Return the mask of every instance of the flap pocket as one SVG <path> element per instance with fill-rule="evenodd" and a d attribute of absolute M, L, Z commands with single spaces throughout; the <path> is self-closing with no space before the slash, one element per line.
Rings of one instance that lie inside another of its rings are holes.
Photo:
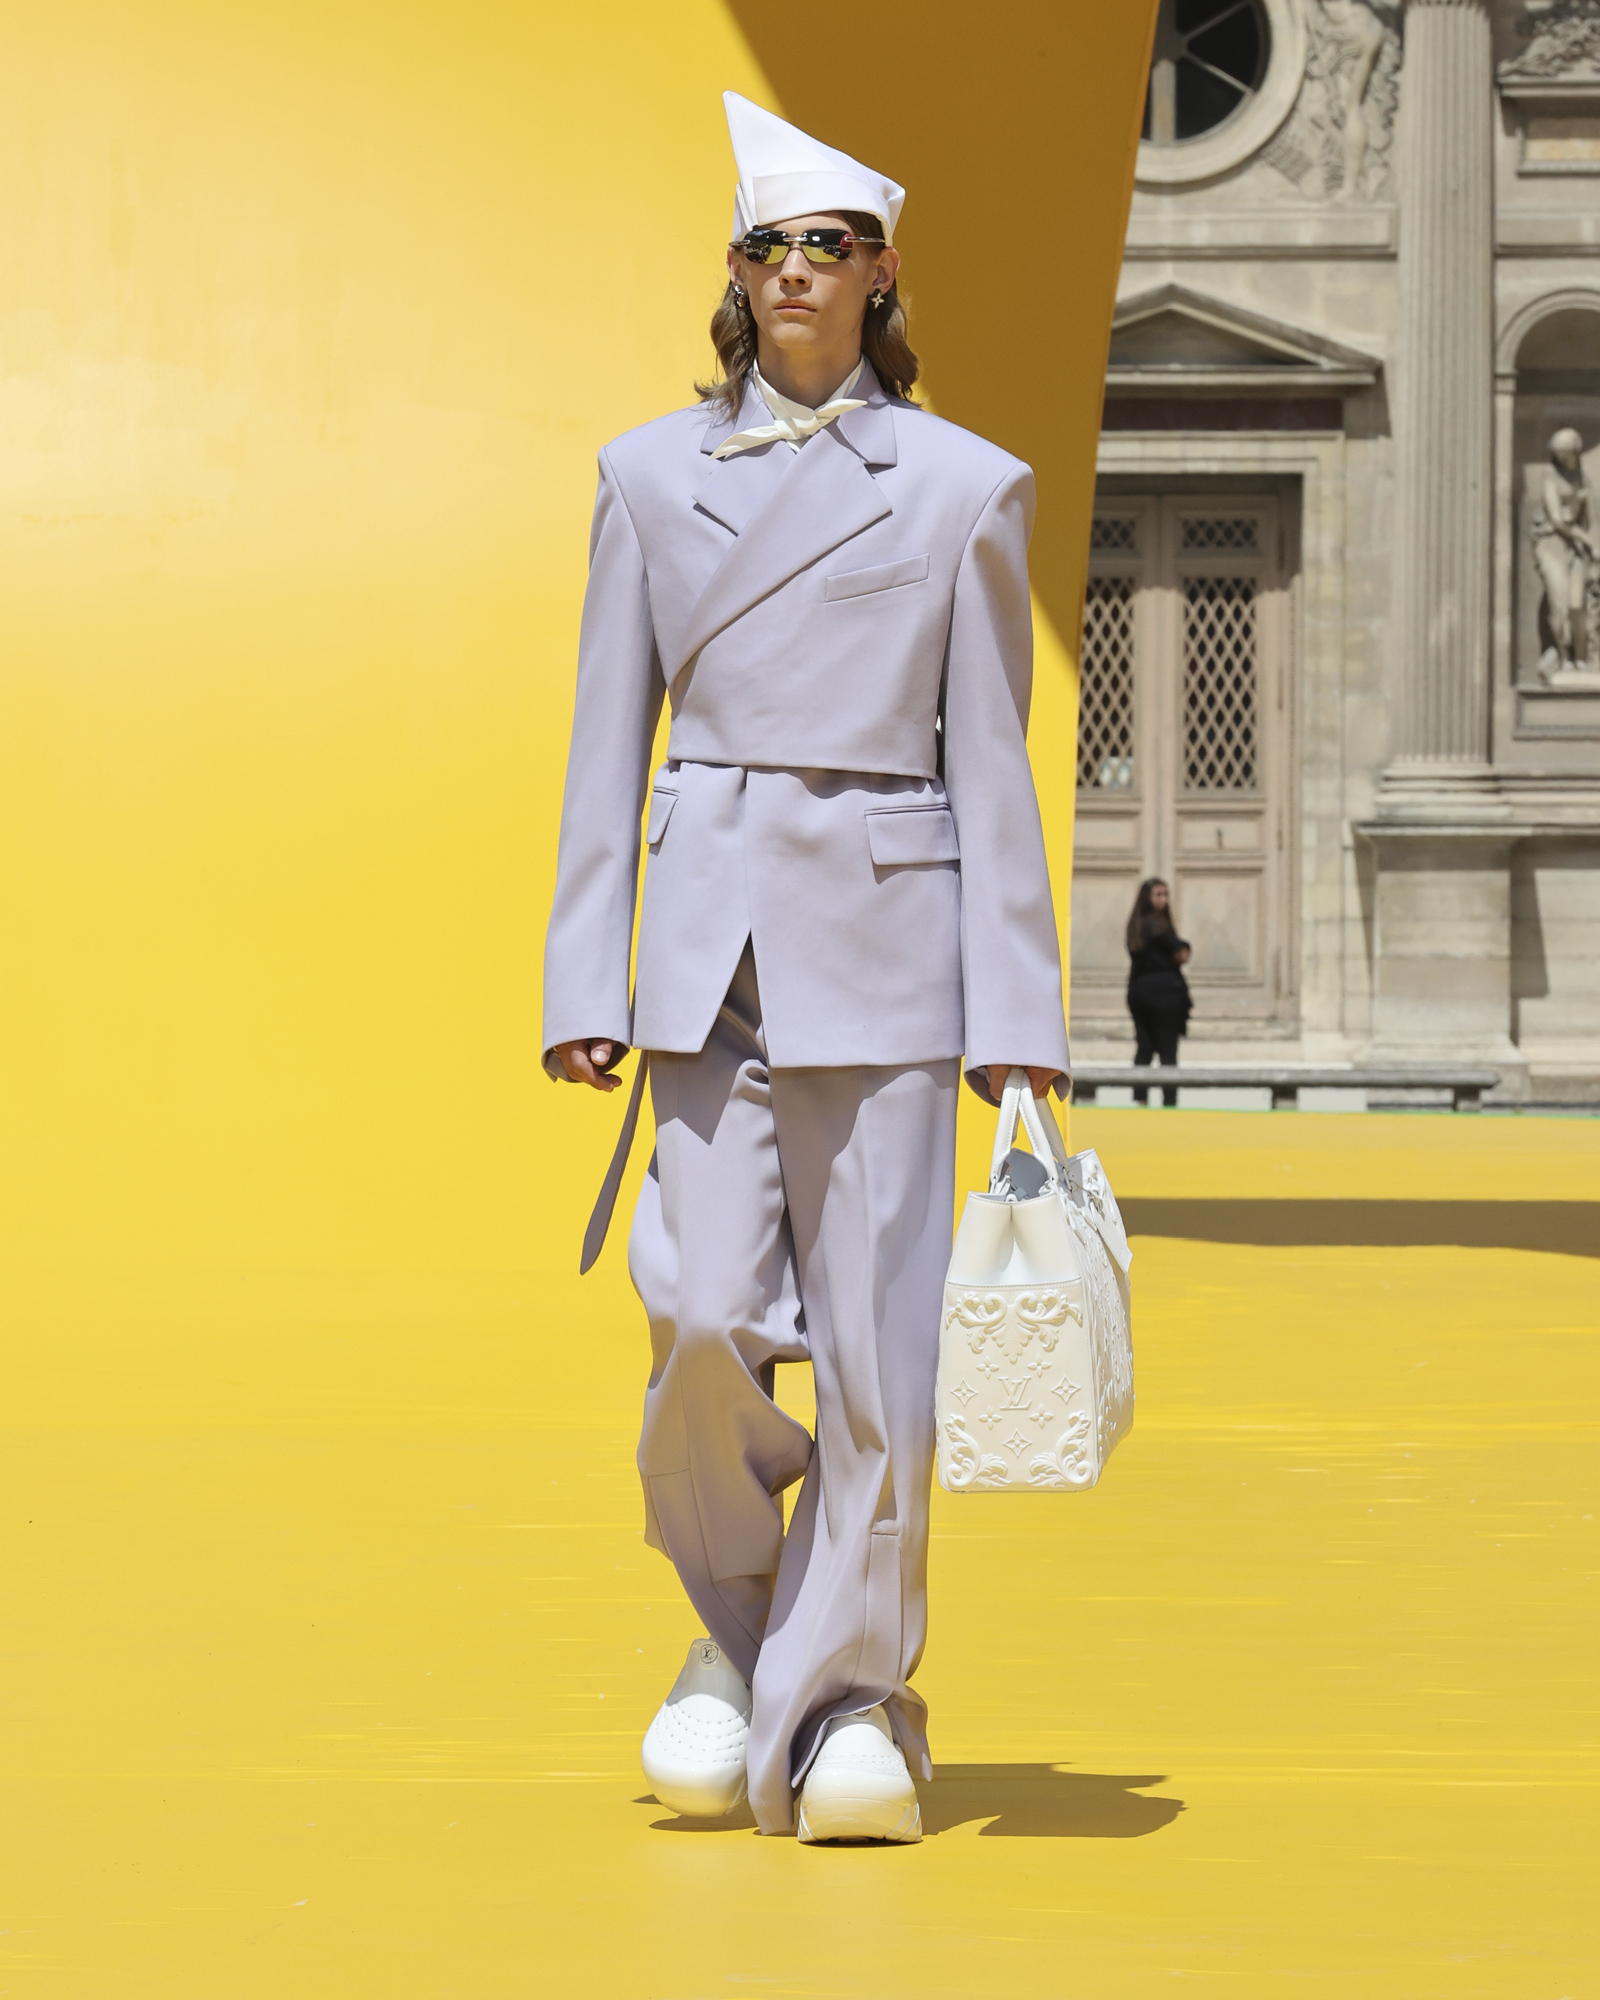
<path fill-rule="evenodd" d="M 865 815 L 872 862 L 878 867 L 955 863 L 960 859 L 952 812 L 945 804 L 870 810 Z"/>
<path fill-rule="evenodd" d="M 884 565 L 826 577 L 824 587 L 824 601 L 833 601 L 865 595 L 924 581 L 929 577 L 930 556 L 923 554 Z"/>
<path fill-rule="evenodd" d="M 677 800 L 678 792 L 658 787 L 652 790 L 646 833 L 646 844 L 653 847 L 661 840 Z"/>

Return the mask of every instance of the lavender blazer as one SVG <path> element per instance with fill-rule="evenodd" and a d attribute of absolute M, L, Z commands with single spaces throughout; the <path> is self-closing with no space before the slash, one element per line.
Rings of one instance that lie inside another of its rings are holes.
<path fill-rule="evenodd" d="M 554 902 L 546 939 L 543 1036 L 546 1068 L 560 1076 L 554 1045 L 586 1036 L 675 1053 L 698 1051 L 708 1036 L 748 936 L 754 947 L 769 1058 L 776 1067 L 910 1064 L 964 1054 L 969 1072 L 995 1061 L 1069 1068 L 1057 938 L 1039 814 L 1024 739 L 1033 670 L 1026 552 L 1035 503 L 1031 470 L 987 442 L 885 393 L 867 367 L 856 393 L 869 399 L 794 451 L 781 441 L 715 461 L 718 442 L 768 415 L 752 383 L 736 425 L 688 408 L 626 434 L 602 450 Z M 633 1011 L 627 985 L 642 831 L 646 861 Z M 667 760 L 650 785 L 649 754 L 664 697 L 672 712 Z"/>

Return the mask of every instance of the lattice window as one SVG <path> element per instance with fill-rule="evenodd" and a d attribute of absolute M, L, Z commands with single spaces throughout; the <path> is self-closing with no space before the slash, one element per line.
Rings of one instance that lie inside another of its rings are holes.
<path fill-rule="evenodd" d="M 1089 580 L 1085 611 L 1079 720 L 1078 785 L 1080 789 L 1129 790 L 1134 785 L 1134 578 L 1127 576 L 1098 576 Z"/>
<path fill-rule="evenodd" d="M 1090 543 L 1091 552 L 1136 552 L 1136 519 L 1132 516 L 1096 516 L 1091 524 Z"/>
<path fill-rule="evenodd" d="M 1250 791 L 1257 788 L 1257 595 L 1254 580 L 1238 577 L 1191 577 L 1184 581 L 1184 791 Z"/>
<path fill-rule="evenodd" d="M 1183 517 L 1180 543 L 1185 551 L 1224 550 L 1259 550 L 1259 519 L 1254 516 L 1231 517 L 1202 515 Z"/>

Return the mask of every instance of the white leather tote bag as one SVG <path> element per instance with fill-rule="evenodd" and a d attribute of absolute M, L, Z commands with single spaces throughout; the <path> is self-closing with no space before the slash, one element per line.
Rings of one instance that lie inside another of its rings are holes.
<path fill-rule="evenodd" d="M 1068 1156 L 1049 1105 L 1036 1103 L 1024 1070 L 1012 1069 L 1002 1097 L 988 1192 L 969 1192 L 947 1276 L 936 1388 L 937 1460 L 940 1483 L 951 1492 L 1080 1490 L 1096 1483 L 1115 1444 L 1130 1430 L 1134 1411 L 1128 1245 L 1117 1204 L 1094 1151 Z M 1031 1155 L 1014 1146 L 1019 1114 L 1034 1150 Z"/>

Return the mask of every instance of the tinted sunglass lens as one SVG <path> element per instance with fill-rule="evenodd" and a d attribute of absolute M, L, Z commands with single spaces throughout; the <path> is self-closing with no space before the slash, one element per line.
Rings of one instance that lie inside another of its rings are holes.
<path fill-rule="evenodd" d="M 794 240 L 809 262 L 815 265 L 843 262 L 849 255 L 851 246 L 844 231 L 807 231 Z M 741 252 L 751 261 L 765 266 L 780 263 L 788 257 L 792 239 L 777 231 L 759 230 L 747 233 L 740 243 Z"/>

